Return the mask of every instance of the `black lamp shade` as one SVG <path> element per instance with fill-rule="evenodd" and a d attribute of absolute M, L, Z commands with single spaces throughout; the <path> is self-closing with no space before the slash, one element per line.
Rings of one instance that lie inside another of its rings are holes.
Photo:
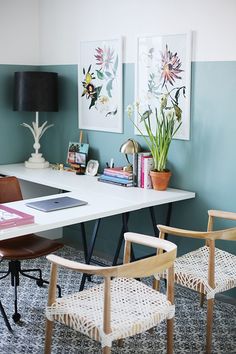
<path fill-rule="evenodd" d="M 14 97 L 13 110 L 21 111 L 46 112 L 54 111 L 58 111 L 58 74 L 53 72 L 40 72 L 27 71 L 23 72 L 15 72 L 14 81 Z"/>

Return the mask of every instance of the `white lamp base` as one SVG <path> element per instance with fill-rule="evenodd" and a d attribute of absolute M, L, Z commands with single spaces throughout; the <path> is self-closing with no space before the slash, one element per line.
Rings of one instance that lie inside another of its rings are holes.
<path fill-rule="evenodd" d="M 32 153 L 31 156 L 28 161 L 25 161 L 25 167 L 30 168 L 40 168 L 40 169 L 44 168 L 48 168 L 49 166 L 49 162 L 45 161 L 46 160 L 42 157 L 42 153 Z"/>

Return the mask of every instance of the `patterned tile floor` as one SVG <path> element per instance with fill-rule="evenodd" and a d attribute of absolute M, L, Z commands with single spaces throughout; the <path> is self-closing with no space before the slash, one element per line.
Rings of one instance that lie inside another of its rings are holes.
<path fill-rule="evenodd" d="M 13 295 L 13 289 L 10 285 L 10 278 L 1 280 L 0 293 L 0 297 L 7 313 L 14 332 L 10 333 L 7 329 L 0 314 L 0 354 L 43 354 L 45 317 L 44 318 L 44 311 L 47 301 L 47 287 L 40 288 L 36 286 L 35 282 L 23 277 L 19 288 L 19 311 L 22 315 L 22 320 L 16 325 L 11 318 L 13 307 L 12 297 Z M 204 353 L 206 307 L 200 308 L 197 294 L 180 287 L 176 287 L 175 294 L 176 311 L 175 324 L 175 336 L 174 338 L 175 348 L 174 354 L 199 354 Z M 231 354 L 236 353 L 236 306 L 216 301 L 213 334 L 213 349 L 212 354 Z M 95 354 L 101 352 L 100 345 L 84 336 L 59 324 L 55 324 L 53 339 L 52 354 Z M 161 354 L 166 353 L 166 324 L 164 322 L 151 333 L 145 333 L 125 340 L 123 347 L 119 348 L 114 342 L 112 352 L 113 354 L 126 353 L 132 354 L 137 353 L 143 353 Z M 62 287 L 63 293 L 72 292 L 79 289 L 80 277 L 77 273 L 69 273 L 63 270 L 59 275 L 59 281 Z M 43 270 L 44 278 L 48 278 L 49 270 L 49 264 L 45 258 L 31 261 L 26 267 L 39 267 Z M 71 259 L 79 260 L 83 257 L 81 253 L 69 247 L 65 247 L 64 249 L 58 252 Z M 2 261 L 1 266 L 2 271 L 6 263 Z M 92 281 L 99 281 L 99 279 L 95 279 Z"/>

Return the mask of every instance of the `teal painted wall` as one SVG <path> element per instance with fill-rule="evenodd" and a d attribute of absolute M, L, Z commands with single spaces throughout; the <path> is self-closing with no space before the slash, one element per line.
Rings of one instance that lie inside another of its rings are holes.
<path fill-rule="evenodd" d="M 191 141 L 174 140 L 170 148 L 169 165 L 173 173 L 170 186 L 196 192 L 196 199 L 174 204 L 171 225 L 187 228 L 205 230 L 207 223 L 207 210 L 211 208 L 236 211 L 236 190 L 234 185 L 236 172 L 235 157 L 236 115 L 235 111 L 236 91 L 236 62 L 192 62 L 191 116 Z M 77 65 L 56 65 L 54 66 L 42 66 L 41 70 L 59 72 L 59 112 L 39 115 L 41 121 L 46 119 L 56 125 L 45 133 L 42 139 L 42 151 L 46 159 L 52 162 L 65 162 L 68 144 L 69 140 L 79 140 L 78 119 L 77 78 Z M 0 65 L 0 163 L 8 163 L 21 162 L 28 157 L 32 149 L 32 138 L 30 132 L 20 126 L 20 122 L 35 119 L 32 113 L 12 112 L 12 92 L 13 72 L 19 70 L 26 70 L 30 67 Z M 126 106 L 134 101 L 134 64 L 124 64 L 124 86 L 123 90 L 124 114 L 124 134 L 90 131 L 85 132 L 85 139 L 90 143 L 90 158 L 99 160 L 102 171 L 106 161 L 113 157 L 117 165 L 124 163 L 124 157 L 119 151 L 120 146 L 128 137 L 133 137 L 145 147 L 141 137 L 134 136 L 132 123 L 128 120 L 125 110 Z M 98 253 L 114 253 L 114 246 L 120 231 L 120 216 L 106 219 L 101 226 L 97 247 Z M 147 210 L 134 212 L 131 216 L 129 225 L 130 230 L 144 232 L 152 234 L 151 226 L 146 222 L 149 217 Z M 74 226 L 65 230 L 65 241 L 78 244 L 79 229 Z M 179 255 L 195 247 L 196 241 L 175 240 L 178 244 Z M 159 222 L 164 223 L 165 207 L 156 207 L 156 214 L 160 217 Z M 221 247 L 236 252 L 236 243 L 227 244 L 222 242 Z M 232 222 L 217 223 L 217 227 L 228 227 Z M 93 227 L 90 222 L 86 227 L 89 235 Z"/>

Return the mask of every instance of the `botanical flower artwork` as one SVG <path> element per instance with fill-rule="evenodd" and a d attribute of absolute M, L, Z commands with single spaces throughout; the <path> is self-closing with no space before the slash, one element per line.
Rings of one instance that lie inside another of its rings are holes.
<path fill-rule="evenodd" d="M 151 109 L 153 112 L 160 107 L 163 96 L 167 101 L 166 111 L 174 111 L 178 121 L 181 121 L 181 125 L 173 138 L 189 140 L 190 131 L 190 78 L 191 62 L 190 58 L 191 42 L 190 33 L 182 34 L 147 37 L 139 37 L 138 41 L 136 83 L 136 99 L 139 105 L 139 110 L 143 112 Z M 135 123 L 144 134 L 145 130 L 144 124 L 137 115 Z M 154 118 L 153 116 L 152 129 L 155 132 L 156 127 Z M 136 128 L 135 133 L 140 135 L 140 131 Z"/>
<path fill-rule="evenodd" d="M 122 68 L 121 39 L 114 39 L 112 40 L 81 42 L 80 51 L 79 74 L 79 128 L 102 131 L 117 132 L 122 133 Z"/>

